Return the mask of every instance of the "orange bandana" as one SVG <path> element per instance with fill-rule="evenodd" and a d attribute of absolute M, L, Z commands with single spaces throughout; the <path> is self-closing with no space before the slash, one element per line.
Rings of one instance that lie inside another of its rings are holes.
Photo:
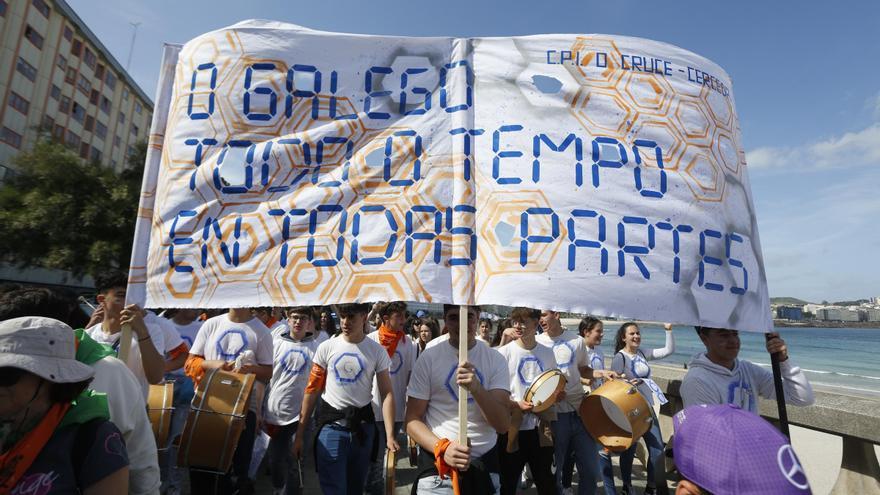
<path fill-rule="evenodd" d="M 15 486 L 40 453 L 71 406 L 70 402 L 63 405 L 59 403 L 52 406 L 40 422 L 22 438 L 7 452 L 0 455 L 0 493 L 9 493 Z"/>
<path fill-rule="evenodd" d="M 450 439 L 443 438 L 438 440 L 434 447 L 435 465 L 440 479 L 444 479 L 448 476 L 451 476 L 452 480 L 454 495 L 460 495 L 460 492 L 458 480 L 458 471 L 447 464 L 443 457 L 447 449 L 451 443 Z"/>
<path fill-rule="evenodd" d="M 383 323 L 378 329 L 379 337 L 379 343 L 387 350 L 389 357 L 393 357 L 399 343 L 403 340 L 405 336 L 404 332 L 397 332 L 391 329 L 390 327 Z"/>

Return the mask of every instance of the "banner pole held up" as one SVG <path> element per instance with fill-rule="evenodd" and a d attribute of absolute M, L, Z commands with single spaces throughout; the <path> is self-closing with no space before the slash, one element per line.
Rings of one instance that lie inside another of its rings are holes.
<path fill-rule="evenodd" d="M 780 430 L 786 437 L 790 439 L 790 435 L 785 396 L 780 369 L 779 352 L 771 354 L 771 364 L 774 382 L 776 401 L 778 409 L 779 426 Z M 765 333 L 765 340 L 769 341 L 772 338 L 770 333 Z"/>
<path fill-rule="evenodd" d="M 458 408 L 459 422 L 458 441 L 459 445 L 467 445 L 468 410 L 467 409 L 468 391 L 463 385 L 459 385 L 458 390 Z M 459 315 L 459 337 L 458 356 L 459 364 L 467 363 L 468 355 L 468 309 L 466 305 L 461 305 Z"/>

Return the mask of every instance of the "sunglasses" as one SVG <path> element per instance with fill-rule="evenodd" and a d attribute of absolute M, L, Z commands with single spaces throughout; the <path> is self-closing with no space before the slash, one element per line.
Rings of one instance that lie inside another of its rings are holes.
<path fill-rule="evenodd" d="M 28 372 L 22 369 L 13 367 L 0 367 L 0 387 L 10 387 L 16 385 L 19 381 L 19 380 Z"/>

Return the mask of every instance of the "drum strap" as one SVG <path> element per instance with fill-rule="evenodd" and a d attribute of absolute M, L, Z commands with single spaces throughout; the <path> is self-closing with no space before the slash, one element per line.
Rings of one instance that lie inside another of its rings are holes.
<path fill-rule="evenodd" d="M 344 408 L 340 410 L 335 408 L 319 397 L 316 409 L 315 417 L 316 427 L 315 442 L 317 442 L 321 430 L 324 426 L 337 421 L 344 420 L 348 425 L 348 429 L 353 432 L 358 441 L 363 442 L 365 433 L 364 428 L 371 428 L 376 429 L 376 425 L 375 418 L 371 403 L 359 408 L 353 406 Z M 371 462 L 377 460 L 378 448 L 378 435 L 374 433 L 370 458 Z M 317 455 L 317 447 L 312 451 Z M 317 470 L 317 456 L 316 458 L 315 458 Z"/>

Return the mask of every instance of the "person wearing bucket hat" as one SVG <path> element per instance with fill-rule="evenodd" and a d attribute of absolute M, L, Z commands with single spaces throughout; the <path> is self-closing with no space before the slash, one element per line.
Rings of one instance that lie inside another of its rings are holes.
<path fill-rule="evenodd" d="M 40 317 L 20 317 L 0 322 L 0 493 L 125 493 L 128 488 L 128 457 L 120 432 L 109 420 L 106 396 L 85 390 L 95 373 L 91 367 L 77 361 L 75 337 L 71 328 L 58 320 Z"/>
<path fill-rule="evenodd" d="M 675 464 L 682 478 L 677 487 L 676 495 L 699 495 L 707 492 L 717 495 L 737 494 L 742 495 L 803 495 L 812 493 L 804 470 L 787 438 L 769 423 L 757 415 L 730 404 L 718 405 L 697 405 L 688 407 L 673 416 Z"/>

